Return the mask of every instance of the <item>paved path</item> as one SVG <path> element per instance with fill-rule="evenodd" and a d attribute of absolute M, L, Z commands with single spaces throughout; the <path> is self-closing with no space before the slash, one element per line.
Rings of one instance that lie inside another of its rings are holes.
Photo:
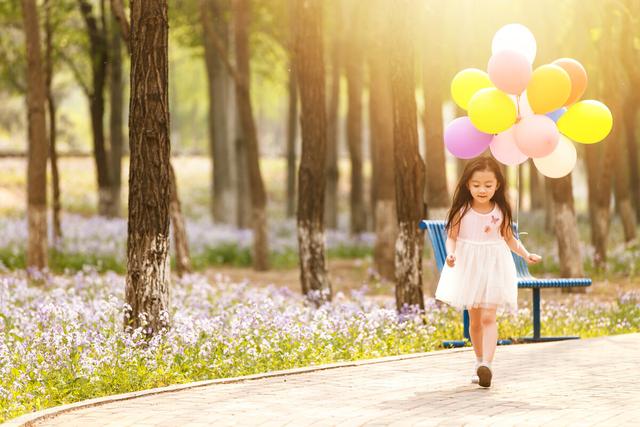
<path fill-rule="evenodd" d="M 474 357 L 470 351 L 440 352 L 410 359 L 340 368 L 226 384 L 220 384 L 149 396 L 72 411 L 36 424 L 40 426 L 197 426 L 216 425 L 278 426 L 335 425 L 339 426 L 488 425 L 546 425 L 609 426 L 638 425 L 640 418 L 640 333 L 611 337 L 539 344 L 505 346 L 498 348 L 493 388 L 483 389 L 469 383 Z"/>

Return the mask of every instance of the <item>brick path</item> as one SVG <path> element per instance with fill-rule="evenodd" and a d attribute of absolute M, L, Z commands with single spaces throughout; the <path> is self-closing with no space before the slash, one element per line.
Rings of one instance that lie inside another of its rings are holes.
<path fill-rule="evenodd" d="M 332 369 L 225 384 L 219 384 L 137 398 L 73 411 L 39 422 L 37 426 L 224 426 L 228 425 L 267 426 L 335 425 L 339 426 L 488 425 L 546 425 L 607 426 L 638 425 L 640 418 L 640 333 L 593 339 L 500 347 L 494 365 L 494 383 L 492 389 L 483 389 L 469 383 L 474 357 L 470 351 L 432 353 L 409 359 Z"/>

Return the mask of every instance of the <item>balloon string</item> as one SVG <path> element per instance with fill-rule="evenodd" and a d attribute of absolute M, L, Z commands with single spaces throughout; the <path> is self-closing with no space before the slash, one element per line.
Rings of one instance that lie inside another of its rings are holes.
<path fill-rule="evenodd" d="M 521 117 L 520 110 L 520 96 L 522 95 L 516 95 L 516 102 L 517 112 L 516 123 L 518 123 L 519 122 Z"/>

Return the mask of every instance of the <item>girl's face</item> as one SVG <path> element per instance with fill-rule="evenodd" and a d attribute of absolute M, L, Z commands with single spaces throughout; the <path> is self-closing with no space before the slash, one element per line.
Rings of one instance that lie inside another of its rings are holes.
<path fill-rule="evenodd" d="M 483 171 L 475 171 L 467 183 L 467 186 L 473 198 L 476 202 L 481 204 L 488 203 L 494 195 L 498 187 L 497 179 L 494 173 L 488 169 Z"/>

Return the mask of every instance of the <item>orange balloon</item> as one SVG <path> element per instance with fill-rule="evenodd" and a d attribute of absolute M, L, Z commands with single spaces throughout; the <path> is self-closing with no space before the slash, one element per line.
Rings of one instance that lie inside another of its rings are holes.
<path fill-rule="evenodd" d="M 564 105 L 568 106 L 579 100 L 586 90 L 588 80 L 586 71 L 580 62 L 571 58 L 561 58 L 553 62 L 553 64 L 557 65 L 564 69 L 568 73 L 571 80 L 571 93 Z"/>

